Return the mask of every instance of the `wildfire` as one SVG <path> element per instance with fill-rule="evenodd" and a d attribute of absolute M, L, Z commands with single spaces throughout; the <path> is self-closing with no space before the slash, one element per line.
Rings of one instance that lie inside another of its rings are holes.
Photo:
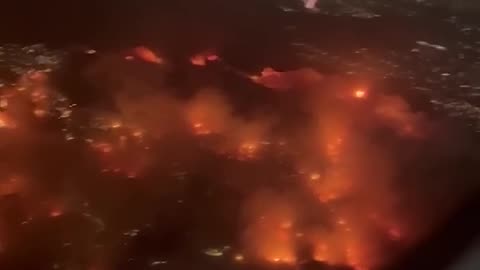
<path fill-rule="evenodd" d="M 340 105 L 316 106 L 317 111 L 303 107 L 311 101 L 299 104 L 301 115 L 309 114 L 303 128 L 298 130 L 276 114 L 275 108 L 264 111 L 238 109 L 231 99 L 221 91 L 200 89 L 197 95 L 187 98 L 149 96 L 138 102 L 130 100 L 130 96 L 117 106 L 121 112 L 94 115 L 95 119 L 85 125 L 81 114 L 81 125 L 76 125 L 77 117 L 72 117 L 72 107 L 64 106 L 60 108 L 52 107 L 54 93 L 45 84 L 46 74 L 33 73 L 22 78 L 13 98 L 2 93 L 0 101 L 0 129 L 20 127 L 11 131 L 2 131 L 0 135 L 16 134 L 29 122 L 49 123 L 57 120 L 56 111 L 63 125 L 52 125 L 47 127 L 73 126 L 72 130 L 61 129 L 67 140 L 75 140 L 75 149 L 83 144 L 91 151 L 84 152 L 94 158 L 98 166 L 79 166 L 79 168 L 94 168 L 104 176 L 136 179 L 140 181 L 127 181 L 125 186 L 134 185 L 139 190 L 144 187 L 154 187 L 156 192 L 163 189 L 171 175 L 182 182 L 180 191 L 188 177 L 208 173 L 209 181 L 223 181 L 220 188 L 230 184 L 242 199 L 236 203 L 245 211 L 241 229 L 242 244 L 237 254 L 236 243 L 230 243 L 236 250 L 215 249 L 208 252 L 210 256 L 225 256 L 237 263 L 248 261 L 291 265 L 300 260 L 299 247 L 310 246 L 313 259 L 330 264 L 347 264 L 359 270 L 373 267 L 383 251 L 375 250 L 375 242 L 403 243 L 410 234 L 410 227 L 396 219 L 396 198 L 390 190 L 389 173 L 396 173 L 379 161 L 389 157 L 375 152 L 370 139 L 361 136 L 371 135 L 362 121 L 368 117 L 402 135 L 415 135 L 421 131 L 421 115 L 412 112 L 407 103 L 400 98 L 376 96 L 367 102 L 373 106 L 348 106 L 371 97 L 367 89 L 351 88 L 326 98 L 339 98 Z M 303 89 L 299 86 L 315 86 L 324 77 L 313 71 L 280 72 L 266 67 L 258 75 L 249 77 L 254 81 L 272 89 Z M 27 184 L 58 183 L 53 181 L 24 181 L 7 173 L 0 182 L 0 196 L 19 194 L 26 197 L 33 188 L 27 188 Z M 49 204 L 40 210 L 41 216 L 55 218 L 64 215 L 66 210 L 79 210 L 84 198 L 76 198 L 76 192 L 72 204 Z M 50 136 L 38 136 L 33 127 L 26 144 L 21 141 L 19 154 L 11 154 L 13 167 L 25 168 L 17 156 L 27 156 L 27 166 L 34 159 L 22 152 L 25 145 Z M 160 64 L 164 61 L 147 47 L 137 47 L 127 59 L 137 58 L 150 63 Z M 220 61 L 218 54 L 200 53 L 189 59 L 193 65 L 204 66 L 213 61 Z M 27 122 L 15 114 L 18 96 L 28 101 L 27 112 Z M 124 196 L 108 185 L 110 181 L 103 181 L 101 188 L 112 190 L 112 196 Z M 192 201 L 180 196 L 167 196 L 175 199 L 173 203 L 186 204 Z M 228 169 L 239 175 L 240 181 L 232 181 L 222 174 L 229 174 Z M 148 203 L 156 202 L 157 193 L 151 194 L 145 188 Z M 198 157 L 208 151 L 207 169 Z M 67 188 L 79 186 L 91 187 L 90 183 L 82 185 L 68 183 Z M 35 164 L 34 175 L 45 175 L 36 171 L 44 167 Z M 367 111 L 359 118 L 350 112 Z M 103 203 L 99 200 L 90 204 L 92 208 Z M 291 95 L 274 94 L 280 99 Z M 149 149 L 163 149 L 151 154 Z M 305 91 L 305 95 L 310 97 L 312 91 Z M 268 189 L 257 196 L 256 191 Z M 59 166 L 60 174 L 67 173 Z M 75 181 L 76 177 L 70 177 L 67 181 Z M 97 195 L 85 197 L 96 199 Z M 11 166 L 7 158 L 6 166 Z"/>
<path fill-rule="evenodd" d="M 247 251 L 255 257 L 268 262 L 273 263 L 291 264 L 296 262 L 295 241 L 294 210 L 287 202 L 269 195 L 260 196 L 252 200 L 248 206 L 247 212 L 250 216 L 250 224 L 246 231 L 246 237 Z"/>

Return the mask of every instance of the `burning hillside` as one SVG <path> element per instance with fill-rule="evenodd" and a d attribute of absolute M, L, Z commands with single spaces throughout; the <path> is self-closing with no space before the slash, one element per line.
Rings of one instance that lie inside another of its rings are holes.
<path fill-rule="evenodd" d="M 468 183 L 452 192 L 454 184 L 442 175 L 445 171 L 417 165 L 435 161 L 426 159 L 431 151 L 444 155 L 458 146 L 433 147 L 440 139 L 438 133 L 447 130 L 427 114 L 417 111 L 402 97 L 345 77 L 327 76 L 310 68 L 280 72 L 268 67 L 255 76 L 229 65 L 222 57 L 209 53 L 199 53 L 184 61 L 194 73 L 228 73 L 243 84 L 244 89 L 229 89 L 229 82 L 220 87 L 211 82 L 185 91 L 169 84 L 168 80 L 149 80 L 152 73 L 164 78 L 176 76 L 175 63 L 142 45 L 132 50 L 102 56 L 90 49 L 85 57 L 94 57 L 85 68 L 85 80 L 110 101 L 77 104 L 73 93 L 56 85 L 53 77 L 43 70 L 25 71 L 16 82 L 4 86 L 1 93 L 0 132 L 2 153 L 0 192 L 4 205 L 1 214 L 0 239 L 3 264 L 9 269 L 32 269 L 33 265 L 45 269 L 52 264 L 58 268 L 79 267 L 83 269 L 132 269 L 146 264 L 170 268 L 186 267 L 185 260 L 208 265 L 234 265 L 239 268 L 250 267 L 292 269 L 315 261 L 320 270 L 343 266 L 351 269 L 374 269 L 383 265 L 419 241 L 469 189 Z M 42 251 L 29 260 L 19 261 L 17 256 L 30 256 L 27 246 L 42 246 Z M 249 95 L 246 102 L 239 102 L 236 96 Z M 436 185 L 435 193 L 424 187 Z M 450 199 L 439 201 L 447 192 Z M 121 75 L 121 82 L 111 78 Z"/>

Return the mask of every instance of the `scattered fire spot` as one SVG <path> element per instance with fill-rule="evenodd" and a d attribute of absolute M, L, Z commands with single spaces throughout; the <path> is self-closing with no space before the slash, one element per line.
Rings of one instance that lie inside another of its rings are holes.
<path fill-rule="evenodd" d="M 212 54 L 208 55 L 207 55 L 206 59 L 209 61 L 213 62 L 214 61 L 218 61 L 219 59 L 218 55 Z"/>
<path fill-rule="evenodd" d="M 63 211 L 62 210 L 58 208 L 55 208 L 51 210 L 49 214 L 49 216 L 54 218 L 57 217 L 61 216 L 63 215 Z"/>
<path fill-rule="evenodd" d="M 97 143 L 93 145 L 94 149 L 96 149 L 103 153 L 111 153 L 113 150 L 113 148 L 111 144 L 107 143 Z"/>
<path fill-rule="evenodd" d="M 258 143 L 254 142 L 245 142 L 240 145 L 238 151 L 238 157 L 240 160 L 253 159 L 255 158 L 258 151 L 259 146 Z"/>
<path fill-rule="evenodd" d="M 354 96 L 355 98 L 359 99 L 363 99 L 367 97 L 367 92 L 365 90 L 361 89 L 357 89 L 356 91 L 355 89 Z"/>
<path fill-rule="evenodd" d="M 318 173 L 313 173 L 311 174 L 310 175 L 310 180 L 315 181 L 320 179 L 321 175 Z"/>
<path fill-rule="evenodd" d="M 33 112 L 36 117 L 41 118 L 46 116 L 47 112 L 45 110 L 39 109 L 35 109 Z"/>
<path fill-rule="evenodd" d="M 194 133 L 197 135 L 208 135 L 212 133 L 210 129 L 206 127 L 203 123 L 199 122 L 195 123 L 194 122 L 193 127 Z"/>
<path fill-rule="evenodd" d="M 143 60 L 147 62 L 158 64 L 162 64 L 164 62 L 163 59 L 156 55 L 153 51 L 148 48 L 143 46 L 139 46 L 134 49 L 134 54 L 135 52 L 136 56 Z"/>
<path fill-rule="evenodd" d="M 244 257 L 242 254 L 237 254 L 234 256 L 234 260 L 238 262 L 243 262 L 245 258 Z"/>
<path fill-rule="evenodd" d="M 214 62 L 219 60 L 220 59 L 218 55 L 214 54 L 202 53 L 192 56 L 190 59 L 191 64 L 197 66 L 206 66 L 207 64 L 207 62 Z"/>
<path fill-rule="evenodd" d="M 394 227 L 388 230 L 388 235 L 389 235 L 391 239 L 396 240 L 400 239 L 402 236 L 402 235 L 399 229 Z"/>
<path fill-rule="evenodd" d="M 14 128 L 15 126 L 15 125 L 12 119 L 5 113 L 0 112 L 0 128 Z"/>
<path fill-rule="evenodd" d="M 196 55 L 190 58 L 190 60 L 191 64 L 197 66 L 206 66 L 206 58 L 202 55 Z"/>

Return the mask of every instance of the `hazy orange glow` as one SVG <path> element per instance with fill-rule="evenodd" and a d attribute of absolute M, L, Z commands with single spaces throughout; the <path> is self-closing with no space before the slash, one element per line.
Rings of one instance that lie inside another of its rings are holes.
<path fill-rule="evenodd" d="M 92 145 L 94 149 L 96 149 L 103 153 L 111 153 L 113 149 L 113 146 L 111 144 L 107 143 L 96 143 Z"/>
<path fill-rule="evenodd" d="M 52 217 L 58 217 L 63 215 L 63 210 L 60 208 L 54 208 L 49 212 L 49 216 Z"/>
<path fill-rule="evenodd" d="M 238 262 L 243 262 L 245 258 L 244 257 L 242 254 L 238 254 L 234 255 L 234 260 Z"/>
<path fill-rule="evenodd" d="M 111 124 L 111 128 L 114 129 L 122 127 L 122 125 L 121 121 L 115 120 L 117 121 L 113 121 Z"/>
<path fill-rule="evenodd" d="M 311 173 L 310 176 L 310 180 L 315 181 L 320 179 L 321 175 L 318 173 Z"/>
<path fill-rule="evenodd" d="M 256 142 L 245 142 L 240 145 L 238 151 L 238 158 L 241 160 L 251 159 L 255 158 L 256 155 L 259 147 L 259 144 Z"/>
<path fill-rule="evenodd" d="M 222 134 L 229 130 L 231 125 L 232 125 L 233 119 L 231 115 L 231 110 L 224 99 L 213 90 L 205 90 L 196 95 L 185 107 L 185 116 L 187 121 L 191 126 L 194 133 L 198 135 L 207 135 L 213 133 L 218 134 Z"/>
<path fill-rule="evenodd" d="M 386 124 L 393 128 L 398 134 L 416 137 L 421 137 L 423 134 L 422 126 L 423 122 L 423 118 L 422 114 L 412 112 L 409 105 L 404 101 L 398 97 L 388 96 L 383 96 L 379 101 L 376 106 L 375 113 L 386 121 Z"/>
<path fill-rule="evenodd" d="M 341 148 L 343 141 L 344 140 L 340 137 L 336 137 L 326 143 L 326 149 L 327 155 L 330 159 L 333 162 L 337 162 L 341 153 Z"/>
<path fill-rule="evenodd" d="M 313 258 L 317 261 L 325 262 L 331 264 L 345 264 L 346 262 L 345 256 L 344 237 L 342 234 L 336 231 L 329 232 L 323 231 L 315 231 L 307 234 L 307 241 L 311 242 L 313 249 Z"/>
<path fill-rule="evenodd" d="M 14 128 L 15 126 L 14 122 L 13 121 L 6 113 L 2 112 L 0 112 L 0 128 Z"/>
<path fill-rule="evenodd" d="M 135 55 L 144 61 L 157 64 L 161 64 L 163 63 L 163 59 L 156 55 L 152 50 L 148 48 L 143 46 L 138 46 L 140 47 L 136 47 L 134 50 Z"/>
<path fill-rule="evenodd" d="M 247 251 L 254 256 L 263 260 L 273 263 L 291 264 L 296 262 L 295 246 L 294 217 L 294 210 L 287 202 L 269 195 L 265 194 L 265 196 L 261 195 L 251 200 L 246 210 L 248 214 L 250 223 L 245 236 Z"/>
<path fill-rule="evenodd" d="M 212 61 L 211 62 L 219 60 L 219 56 L 214 54 L 210 54 L 209 55 L 208 54 L 206 58 L 208 61 Z"/>
<path fill-rule="evenodd" d="M 289 81 L 283 73 L 276 71 L 273 68 L 267 67 L 261 71 L 259 76 L 255 75 L 251 76 L 250 77 L 251 80 L 264 86 L 268 88 L 275 89 L 287 89 L 291 86 L 291 82 Z"/>
<path fill-rule="evenodd" d="M 206 66 L 206 60 L 205 56 L 201 55 L 195 55 L 190 58 L 190 63 L 191 61 L 192 65 L 199 66 Z"/>
<path fill-rule="evenodd" d="M 311 189 L 317 196 L 319 200 L 325 203 L 331 201 L 335 200 L 339 198 L 348 194 L 351 190 L 351 179 L 345 176 L 341 170 L 336 171 L 332 169 L 333 170 L 328 171 L 324 178 L 320 181 L 311 181 L 309 185 Z"/>
<path fill-rule="evenodd" d="M 45 117 L 47 113 L 45 110 L 39 109 L 35 109 L 34 112 L 33 112 L 35 116 L 41 118 L 41 117 Z"/>
<path fill-rule="evenodd" d="M 193 123 L 193 129 L 195 134 L 198 135 L 208 135 L 212 133 L 212 131 L 202 123 L 200 122 L 197 122 Z"/>
<path fill-rule="evenodd" d="M 200 54 L 193 55 L 190 59 L 191 64 L 197 66 L 206 66 L 207 64 L 207 62 L 214 62 L 219 60 L 221 58 L 217 55 L 212 53 L 198 53 Z"/>
<path fill-rule="evenodd" d="M 24 191 L 24 190 L 26 186 L 26 181 L 21 177 L 13 176 L 8 178 L 1 181 L 0 182 L 0 195 L 3 196 L 20 193 L 20 192 Z"/>

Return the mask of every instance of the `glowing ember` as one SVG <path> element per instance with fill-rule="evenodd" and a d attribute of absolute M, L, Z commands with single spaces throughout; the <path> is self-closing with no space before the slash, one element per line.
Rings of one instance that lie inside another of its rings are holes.
<path fill-rule="evenodd" d="M 132 134 L 132 136 L 139 138 L 142 138 L 144 134 L 144 132 L 140 130 L 135 130 Z"/>
<path fill-rule="evenodd" d="M 260 79 L 260 76 L 255 75 L 251 75 L 249 76 L 250 80 L 251 80 L 256 83 L 258 83 Z"/>
<path fill-rule="evenodd" d="M 234 256 L 234 260 L 238 262 L 243 262 L 245 258 L 244 257 L 242 254 L 237 254 Z"/>
<path fill-rule="evenodd" d="M 318 173 L 312 173 L 310 176 L 310 180 L 314 180 L 313 181 L 320 179 L 321 175 Z"/>
<path fill-rule="evenodd" d="M 367 92 L 366 91 L 362 89 L 359 89 L 354 92 L 354 97 L 359 99 L 363 99 L 366 98 L 367 94 Z"/>
<path fill-rule="evenodd" d="M 116 129 L 122 127 L 122 123 L 119 121 L 115 121 L 111 124 L 111 128 L 114 129 Z"/>

